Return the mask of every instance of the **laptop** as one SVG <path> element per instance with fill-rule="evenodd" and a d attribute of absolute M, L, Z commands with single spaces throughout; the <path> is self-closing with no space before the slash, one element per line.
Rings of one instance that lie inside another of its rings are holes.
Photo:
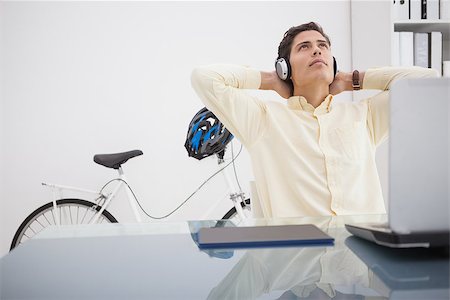
<path fill-rule="evenodd" d="M 390 127 L 389 150 L 389 189 L 388 224 L 345 224 L 346 228 L 350 233 L 378 244 L 393 247 L 434 247 L 449 246 L 450 225 L 449 220 L 449 194 L 450 178 L 449 174 L 450 154 L 449 142 L 450 128 L 450 78 L 428 78 L 424 79 L 404 79 L 393 83 L 390 92 Z"/>

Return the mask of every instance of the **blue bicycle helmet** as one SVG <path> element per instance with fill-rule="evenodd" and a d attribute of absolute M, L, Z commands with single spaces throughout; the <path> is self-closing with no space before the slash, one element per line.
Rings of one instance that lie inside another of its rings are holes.
<path fill-rule="evenodd" d="M 190 123 L 186 138 L 185 147 L 189 156 L 200 160 L 211 155 L 216 154 L 223 159 L 225 147 L 232 140 L 233 136 L 223 125 L 217 117 L 205 107 L 202 109 L 195 115 Z"/>

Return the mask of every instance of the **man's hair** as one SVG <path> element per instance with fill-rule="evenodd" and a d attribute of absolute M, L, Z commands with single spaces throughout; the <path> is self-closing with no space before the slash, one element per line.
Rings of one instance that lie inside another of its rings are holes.
<path fill-rule="evenodd" d="M 325 39 L 331 47 L 331 43 L 329 37 L 325 34 L 321 26 L 313 21 L 308 23 L 302 24 L 291 28 L 285 32 L 282 40 L 279 45 L 278 50 L 278 55 L 277 59 L 281 58 L 285 58 L 289 62 L 292 45 L 294 38 L 300 33 L 304 31 L 311 31 L 311 30 L 319 32 Z M 293 91 L 293 84 L 291 79 L 288 79 L 287 82 L 291 88 L 291 94 Z"/>
<path fill-rule="evenodd" d="M 331 47 L 331 43 L 329 38 L 324 32 L 321 26 L 314 22 L 310 22 L 298 26 L 292 27 L 286 31 L 282 40 L 279 45 L 278 50 L 278 59 L 282 57 L 289 60 L 293 41 L 296 36 L 300 33 L 304 31 L 311 31 L 311 30 L 319 32 L 326 40 Z"/>

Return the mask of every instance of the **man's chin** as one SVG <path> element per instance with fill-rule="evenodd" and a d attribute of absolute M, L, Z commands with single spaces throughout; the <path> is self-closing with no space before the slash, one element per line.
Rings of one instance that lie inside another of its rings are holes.
<path fill-rule="evenodd" d="M 334 78 L 327 72 L 322 72 L 318 74 L 315 76 L 314 81 L 319 82 L 323 82 L 325 84 L 331 84 Z"/>

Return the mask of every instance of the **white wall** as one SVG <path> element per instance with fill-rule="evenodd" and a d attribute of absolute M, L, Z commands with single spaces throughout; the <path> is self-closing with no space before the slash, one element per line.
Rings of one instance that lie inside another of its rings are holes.
<path fill-rule="evenodd" d="M 129 161 L 124 168 L 145 209 L 158 216 L 167 213 L 196 189 L 217 168 L 216 159 L 197 160 L 188 157 L 184 147 L 185 134 L 191 118 L 203 106 L 191 88 L 190 74 L 194 66 L 218 62 L 245 64 L 264 70 L 271 70 L 277 54 L 277 47 L 284 33 L 289 27 L 313 20 L 320 22 L 331 39 L 340 70 L 351 70 L 351 58 L 350 1 L 298 1 L 294 2 L 136 2 L 1 2 L 2 41 L 0 49 L 2 80 L 0 136 L 1 172 L 0 209 L 0 255 L 6 253 L 13 235 L 22 220 L 34 209 L 50 200 L 51 194 L 39 184 L 43 181 L 99 189 L 103 183 L 115 175 L 114 171 L 92 163 L 92 154 L 124 151 L 137 148 L 143 150 L 144 156 Z M 171 216 L 168 220 L 195 219 L 203 216 L 204 208 L 214 199 L 227 199 L 225 181 L 218 175 L 178 212 Z M 248 182 L 252 177 L 248 155 L 245 151 L 237 160 L 238 173 L 244 190 L 249 193 Z M 115 203 L 110 210 L 120 221 L 131 222 L 130 211 L 125 203 Z M 280 99 L 272 92 L 256 92 L 270 99 Z M 351 94 L 339 95 L 338 100 L 350 100 Z M 218 217 L 225 211 L 218 211 L 210 217 Z M 235 152 L 240 148 L 236 143 Z"/>

